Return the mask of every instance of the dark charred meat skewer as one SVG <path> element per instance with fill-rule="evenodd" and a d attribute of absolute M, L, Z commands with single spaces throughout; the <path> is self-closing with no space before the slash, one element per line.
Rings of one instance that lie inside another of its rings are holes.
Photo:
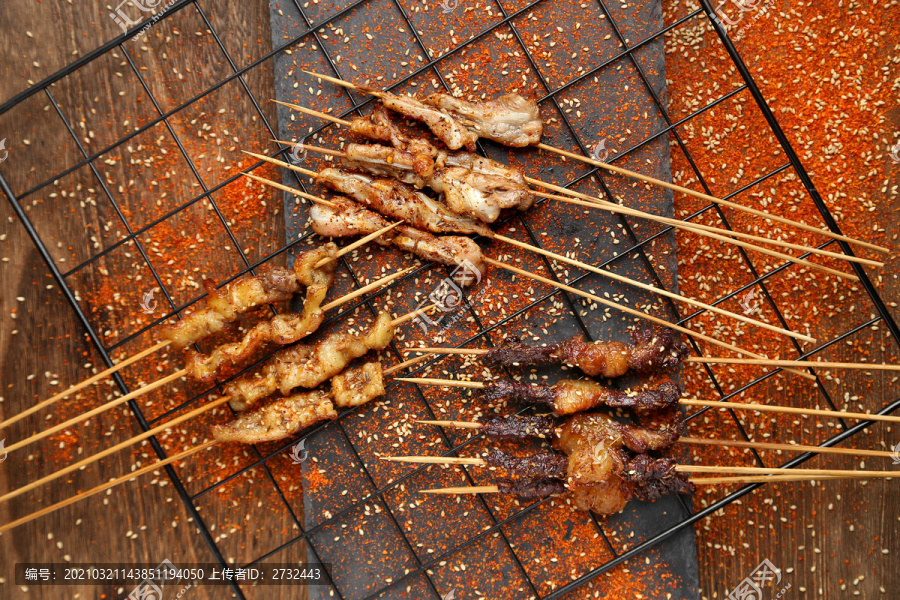
<path fill-rule="evenodd" d="M 627 373 L 646 374 L 675 367 L 682 362 L 688 353 L 687 347 L 681 343 L 674 331 L 662 328 L 641 328 L 631 331 L 633 343 L 615 342 L 588 342 L 577 336 L 564 342 L 540 347 L 533 347 L 521 344 L 518 338 L 510 337 L 502 344 L 484 355 L 484 359 L 488 364 L 509 366 L 516 365 L 536 365 L 565 363 L 577 367 L 590 376 L 618 377 Z"/>
<path fill-rule="evenodd" d="M 671 383 L 664 383 L 652 390 L 624 391 L 607 388 L 592 380 L 561 380 L 554 385 L 519 382 L 506 378 L 502 378 L 484 384 L 483 397 L 488 401 L 506 400 L 510 399 L 550 406 L 556 415 L 567 415 L 584 411 L 600 406 L 630 408 L 639 412 L 644 412 L 663 409 L 675 405 L 679 401 L 681 394 L 677 386 Z"/>

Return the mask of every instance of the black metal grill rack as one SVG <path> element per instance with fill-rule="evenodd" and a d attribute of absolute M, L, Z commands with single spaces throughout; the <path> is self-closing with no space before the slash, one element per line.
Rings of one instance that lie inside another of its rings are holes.
<path fill-rule="evenodd" d="M 180 0 L 156 17 L 167 20 L 181 11 L 196 11 L 227 58 L 233 73 L 170 110 L 163 109 L 142 77 L 141 73 L 122 46 L 142 29 L 142 24 L 88 53 L 53 75 L 17 95 L 0 107 L 0 114 L 7 112 L 32 96 L 44 94 L 57 114 L 48 114 L 47 118 L 57 117 L 62 120 L 84 158 L 76 164 L 51 174 L 42 182 L 27 190 L 12 190 L 4 177 L 0 173 L 0 186 L 80 321 L 90 339 L 107 364 L 111 366 L 110 353 L 165 320 L 179 313 L 190 305 L 177 306 L 158 273 L 153 268 L 138 238 L 140 234 L 191 205 L 204 199 L 211 203 L 219 220 L 235 246 L 239 247 L 237 239 L 213 200 L 213 194 L 238 178 L 233 177 L 208 188 L 204 187 L 202 193 L 155 220 L 137 229 L 129 228 L 113 194 L 103 184 L 103 192 L 129 231 L 125 237 L 71 269 L 64 271 L 56 264 L 23 206 L 25 199 L 62 177 L 86 166 L 91 169 L 98 181 L 104 182 L 95 165 L 97 159 L 114 148 L 118 147 L 158 124 L 163 123 L 176 142 L 184 158 L 197 176 L 197 170 L 168 121 L 173 115 L 232 81 L 237 81 L 246 93 L 272 136 L 276 137 L 277 126 L 269 123 L 260 109 L 260 105 L 242 78 L 265 61 L 284 52 L 308 37 L 319 41 L 319 29 L 357 9 L 373 0 L 356 0 L 315 24 L 307 17 L 308 10 L 297 0 L 290 0 L 303 21 L 297 35 L 263 56 L 239 68 L 228 52 L 220 37 L 205 13 L 200 0 Z M 447 53 L 418 65 L 410 64 L 410 71 L 393 83 L 392 87 L 397 87 L 423 73 L 433 73 L 442 78 L 438 69 L 444 61 L 503 26 L 511 27 L 530 64 L 550 92 L 540 99 L 541 104 L 553 105 L 562 117 L 565 125 L 584 153 L 589 151 L 587 143 L 580 138 L 560 107 L 557 98 L 561 93 L 606 67 L 622 60 L 631 60 L 640 73 L 647 92 L 666 121 L 666 126 L 645 139 L 620 153 L 613 161 L 621 159 L 655 139 L 670 136 L 679 151 L 683 153 L 706 193 L 712 192 L 678 132 L 677 128 L 741 92 L 748 91 L 752 96 L 787 158 L 783 165 L 729 194 L 725 199 L 737 196 L 746 190 L 784 171 L 793 171 L 818 209 L 828 227 L 834 232 L 839 232 L 838 226 L 804 168 L 731 40 L 726 29 L 714 19 L 715 9 L 708 0 L 700 0 L 702 7 L 687 14 L 677 21 L 637 41 L 627 41 L 606 6 L 606 0 L 596 0 L 601 10 L 611 18 L 610 24 L 614 31 L 621 51 L 589 68 L 577 77 L 554 89 L 544 80 L 537 62 L 516 32 L 514 20 L 547 0 L 535 0 L 509 12 L 499 5 L 502 17 L 469 40 L 455 47 Z M 670 120 L 660 96 L 648 83 L 635 56 L 636 52 L 680 26 L 691 21 L 709 19 L 743 82 L 741 86 L 726 93 L 679 121 Z M 80 142 L 72 123 L 68 121 L 64 112 L 51 94 L 51 85 L 107 54 L 120 49 L 152 102 L 158 116 L 104 148 L 91 152 Z M 123 244 L 133 242 L 150 268 L 157 285 L 162 289 L 170 308 L 168 313 L 156 321 L 109 346 L 105 346 L 76 299 L 76 292 L 70 284 L 71 276 Z M 686 515 L 673 525 L 624 552 L 612 552 L 613 558 L 601 565 L 585 572 L 549 593 L 542 595 L 528 578 L 519 559 L 512 553 L 517 568 L 528 583 L 528 595 L 545 600 L 562 597 L 578 589 L 597 576 L 642 553 L 677 532 L 694 524 L 759 487 L 759 485 L 749 485 L 694 513 L 684 505 Z M 440 556 L 434 556 L 425 561 L 417 560 L 413 569 L 366 597 L 372 598 L 390 595 L 390 591 L 424 574 L 427 587 L 436 598 L 441 596 L 435 584 L 427 574 L 430 568 L 487 536 L 501 532 L 503 527 L 522 518 L 539 507 L 543 502 L 530 505 L 502 519 L 496 519 L 490 528 L 461 542 Z M 165 468 L 166 472 L 217 561 L 225 567 L 227 563 L 196 506 L 198 500 L 252 468 L 261 467 L 266 468 L 267 461 L 281 454 L 297 440 L 293 440 L 264 455 L 258 453 L 253 463 L 219 482 L 194 494 L 190 494 L 171 465 Z M 811 350 L 805 352 L 795 341 L 794 346 L 798 359 L 804 359 L 828 347 L 842 342 L 860 331 L 882 322 L 895 341 L 900 340 L 900 330 L 863 269 L 854 263 L 854 269 L 878 316 L 841 334 Z M 251 564 L 273 557 L 290 545 L 304 540 L 315 553 L 314 544 L 310 543 L 316 533 L 353 509 L 367 502 L 379 499 L 418 473 L 414 472 L 378 489 L 374 493 L 356 499 L 346 508 L 333 515 L 330 519 L 306 529 L 295 514 L 290 511 L 301 533 L 283 545 L 255 559 Z M 791 267 L 788 263 L 763 275 L 757 273 L 746 254 L 742 252 L 742 257 L 754 278 L 745 286 L 717 299 L 715 305 L 728 300 L 757 285 L 765 291 L 768 279 Z M 533 299 L 528 305 L 489 329 L 482 328 L 475 338 L 482 336 L 503 323 L 513 319 L 558 294 L 563 298 L 579 321 L 572 299 L 565 292 L 554 291 Z M 139 406 L 133 400 L 129 405 L 141 427 L 146 431 L 179 409 L 197 403 L 202 396 L 187 400 L 177 408 L 150 420 L 144 417 Z M 719 384 L 712 370 L 707 368 L 707 373 L 722 400 L 733 398 L 774 375 L 774 371 L 735 390 L 725 391 Z M 613 263 L 620 258 L 636 252 L 643 252 L 644 247 L 655 239 L 670 232 L 672 228 L 667 228 L 640 242 L 632 237 L 632 246 L 601 266 Z M 271 254 L 253 262 L 243 257 L 244 267 L 235 277 L 252 271 L 275 256 L 287 251 L 304 238 L 300 238 Z M 851 427 L 842 423 L 843 430 L 822 445 L 834 445 L 859 432 L 870 423 L 863 422 Z M 690 220 L 708 211 L 717 211 L 719 218 L 729 227 L 727 217 L 718 206 L 711 204 L 685 218 Z M 409 31 L 413 32 L 420 47 L 424 47 L 409 16 L 399 3 L 395 2 L 395 7 L 402 16 Z M 781 326 L 786 327 L 787 323 L 779 308 L 777 299 L 766 293 L 766 300 L 773 308 Z M 593 169 L 566 184 L 574 185 L 590 177 L 597 177 L 602 181 L 604 172 Z M 370 299 L 345 309 L 330 320 L 338 320 L 361 305 L 372 308 Z M 813 455 L 805 454 L 783 465 L 787 468 L 796 467 L 807 460 Z M 323 51 L 333 75 L 341 76 L 341 71 L 328 53 Z M 155 439 L 151 438 L 153 449 L 160 458 L 165 458 L 165 451 Z M 851 249 L 842 242 L 830 241 L 821 245 L 822 249 L 838 243 L 843 252 L 850 253 Z M 818 381 L 818 388 L 833 409 L 835 404 L 824 386 Z M 888 413 L 900 407 L 900 400 L 880 409 L 879 414 Z M 116 383 L 123 394 L 130 391 L 121 377 L 116 376 Z M 284 495 L 270 472 L 268 479 L 284 501 Z M 530 235 L 532 243 L 540 245 L 540 240 L 529 230 L 526 221 L 521 222 Z M 689 322 L 697 313 L 678 316 L 678 324 Z M 235 582 L 231 588 L 237 597 L 244 598 L 241 586 Z M 370 101 L 363 101 L 346 111 L 344 115 L 351 114 Z M 343 598 L 341 590 L 336 585 L 332 589 L 336 598 Z M 320 427 L 304 433 L 304 438 L 317 432 Z M 573 285 L 589 275 L 584 275 L 569 283 Z M 349 416 L 352 412 L 341 414 L 341 420 Z M 298 177 L 297 184 L 302 186 L 303 182 Z M 694 349 L 699 351 L 698 345 L 694 344 Z M 678 314 L 674 306 L 669 307 Z M 762 465 L 760 458 L 755 458 Z M 657 276 L 656 282 L 661 283 Z"/>

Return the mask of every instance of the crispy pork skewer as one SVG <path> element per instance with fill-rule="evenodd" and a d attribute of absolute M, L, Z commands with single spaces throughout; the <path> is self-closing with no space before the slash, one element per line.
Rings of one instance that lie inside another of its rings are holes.
<path fill-rule="evenodd" d="M 609 171 L 704 200 L 763 218 L 844 242 L 868 248 L 886 254 L 892 253 L 889 249 L 873 244 L 853 239 L 846 236 L 789 219 L 727 201 L 674 184 L 602 162 L 595 159 L 552 147 L 536 140 L 533 144 L 538 148 L 603 168 Z M 412 101 L 421 102 L 409 96 L 398 96 L 384 92 L 379 92 L 365 86 L 361 86 L 335 78 L 308 71 L 303 72 L 326 81 L 379 97 L 384 102 L 386 98 L 398 98 L 404 103 L 408 97 Z M 400 113 L 415 119 L 422 120 L 415 113 L 405 111 L 401 108 Z M 442 137 L 435 132 L 442 141 Z"/>
<path fill-rule="evenodd" d="M 407 348 L 403 352 L 418 352 L 434 354 L 448 354 L 486 356 L 487 362 L 498 365 L 509 366 L 541 364 L 554 364 L 561 361 L 578 367 L 578 362 L 567 362 L 560 351 L 561 343 L 538 347 L 524 346 L 519 345 L 517 337 L 509 337 L 499 346 L 490 350 L 484 349 L 419 347 Z M 822 368 L 827 369 L 843 368 L 858 370 L 887 371 L 900 371 L 900 365 L 877 363 L 850 363 L 810 360 L 810 361 L 739 359 L 716 357 L 685 357 L 682 362 L 704 364 L 744 364 L 765 366 Z M 603 344 L 601 341 L 593 344 Z"/>
<path fill-rule="evenodd" d="M 24 418 L 63 399 L 95 382 L 100 380 L 143 358 L 152 354 L 172 344 L 173 339 L 164 339 L 156 344 L 77 384 L 1 422 L 0 429 L 7 427 Z M 325 259 L 314 265 L 318 268 L 378 238 L 401 223 L 387 224 L 385 221 L 385 226 L 381 229 L 372 233 L 340 250 L 332 257 Z M 223 286 L 223 290 L 217 290 L 216 295 L 233 295 L 237 293 L 237 289 L 245 285 L 245 279 L 241 277 Z M 284 273 L 285 278 L 290 276 Z"/>
<path fill-rule="evenodd" d="M 67 420 L 48 429 L 36 433 L 27 438 L 6 447 L 6 452 L 11 452 L 58 432 L 87 419 L 129 401 L 146 393 L 189 375 L 189 371 L 184 368 L 172 374 L 150 383 L 127 394 L 112 400 L 92 410 Z M 381 279 L 342 297 L 321 308 L 324 312 L 385 284 L 409 271 L 408 269 Z M 403 322 L 414 317 L 418 313 L 413 312 L 394 322 Z M 433 307 L 425 307 L 420 312 L 427 310 Z"/>
<path fill-rule="evenodd" d="M 639 311 L 629 307 L 556 281 L 492 259 L 484 258 L 487 264 L 499 267 L 546 284 L 589 299 L 602 305 L 617 309 L 627 314 L 645 319 L 657 325 L 677 331 L 681 333 L 751 358 L 767 360 L 765 356 L 749 351 L 686 328 L 674 324 L 644 312 Z M 816 380 L 815 376 L 792 368 L 783 369 L 811 380 Z"/>
<path fill-rule="evenodd" d="M 529 191 L 532 195 L 593 208 L 600 206 L 614 213 L 628 215 L 665 224 L 680 229 L 687 230 L 702 236 L 711 237 L 712 233 L 721 237 L 713 238 L 731 244 L 731 238 L 737 238 L 829 257 L 848 262 L 854 262 L 880 268 L 885 266 L 883 262 L 830 251 L 814 247 L 777 240 L 742 232 L 718 228 L 698 223 L 673 219 L 627 207 L 594 197 L 579 193 L 569 189 L 551 185 L 536 179 L 524 177 L 525 183 L 563 192 L 566 196 Z M 389 142 L 397 148 L 413 154 L 417 160 L 413 163 L 417 174 L 426 167 L 419 166 L 424 159 L 433 166 L 433 157 L 438 155 L 438 150 L 426 140 L 411 140 L 400 133 L 398 128 L 390 122 L 389 118 L 381 118 L 383 125 L 373 124 L 379 105 L 370 117 L 357 117 L 351 122 L 298 105 L 275 101 L 294 110 L 340 124 L 370 139 Z M 744 249 L 757 250 L 759 246 L 745 243 Z M 301 146 L 295 143 L 275 140 L 279 143 L 292 146 Z M 573 199 L 573 197 L 589 201 L 585 203 Z M 313 146 L 303 146 L 310 149 L 317 149 Z"/>

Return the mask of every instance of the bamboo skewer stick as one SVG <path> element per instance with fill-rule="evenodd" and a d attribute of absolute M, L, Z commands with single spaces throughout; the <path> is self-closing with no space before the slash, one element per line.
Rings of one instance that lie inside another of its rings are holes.
<path fill-rule="evenodd" d="M 690 478 L 691 483 L 698 485 L 708 485 L 766 483 L 828 480 L 851 479 L 857 480 L 873 478 L 896 478 L 900 472 L 871 472 L 862 471 L 860 475 L 852 471 L 846 472 L 853 474 L 845 475 L 813 475 L 805 474 L 802 469 L 800 473 L 790 473 L 766 475 L 751 475 L 728 477 Z M 419 490 L 419 493 L 453 495 L 493 493 L 499 493 L 499 486 L 491 485 L 477 486 L 453 487 Z M 780 469 L 780 471 L 794 471 L 797 469 Z"/>
<path fill-rule="evenodd" d="M 174 462 L 182 460 L 202 450 L 212 447 L 218 442 L 214 440 L 199 445 L 167 458 L 163 459 L 102 484 L 18 519 L 0 526 L 0 533 L 11 529 L 84 499 L 112 488 L 122 483 L 158 469 Z"/>
<path fill-rule="evenodd" d="M 619 282 L 703 309 L 723 316 L 728 317 L 765 329 L 804 341 L 814 343 L 816 340 L 810 336 L 791 331 L 742 315 L 693 299 L 626 277 L 614 273 L 610 271 L 589 265 L 580 261 L 515 240 L 499 234 L 494 234 L 494 238 L 548 257 L 558 261 L 567 263 Z"/>
<path fill-rule="evenodd" d="M 681 193 L 700 199 L 754 215 L 765 219 L 777 222 L 833 239 L 860 246 L 886 254 L 890 254 L 892 252 L 887 248 L 852 238 L 800 222 L 721 199 L 674 184 L 602 162 L 595 159 L 552 147 L 539 142 L 536 146 L 540 149 L 554 153 L 609 170 L 609 171 Z"/>
<path fill-rule="evenodd" d="M 61 392 L 39 403 L 12 416 L 4 421 L 0 422 L 0 429 L 7 427 L 36 412 L 102 379 L 141 359 L 162 349 L 171 343 L 167 340 L 158 343 L 144 350 L 81 382 L 76 384 Z"/>
<path fill-rule="evenodd" d="M 694 399 L 680 399 L 679 403 L 688 406 L 697 406 L 739 410 L 821 416 L 865 420 L 891 422 L 900 422 L 900 416 L 883 415 L 864 413 L 818 409 L 808 409 L 804 408 L 721 401 L 709 401 Z M 396 378 L 397 381 L 403 381 L 412 383 L 450 387 L 460 387 L 476 389 L 485 389 L 485 382 L 448 379 L 424 378 Z M 420 422 L 431 424 L 460 423 L 445 421 L 422 421 Z"/>
<path fill-rule="evenodd" d="M 680 228 L 698 233 L 702 233 L 712 239 L 731 244 L 792 263 L 828 273 L 835 276 L 854 281 L 860 280 L 856 275 L 841 271 L 786 254 L 764 248 L 725 236 L 703 230 L 687 225 Z M 596 199 L 586 204 L 568 201 L 570 203 L 589 206 L 592 202 L 597 208 L 605 208 L 613 212 L 619 212 L 623 214 L 631 214 L 630 211 L 601 206 Z M 575 196 L 581 197 L 585 195 L 550 184 L 541 184 L 545 187 Z M 547 197 L 566 202 L 567 200 L 552 194 L 544 194 L 538 192 L 534 195 Z M 652 219 L 661 222 L 663 218 Z M 677 223 L 685 223 L 683 220 Z M 526 179 L 531 182 L 530 178 Z"/>
<path fill-rule="evenodd" d="M 225 396 L 151 429 L 141 434 L 95 454 L 19 488 L 0 496 L 0 503 L 4 502 L 65 475 L 82 469 L 94 463 L 103 458 L 158 434 L 163 432 L 227 402 L 230 398 Z M 421 361 L 423 357 L 406 361 L 383 371 L 383 375 L 388 375 Z"/>
<path fill-rule="evenodd" d="M 609 307 L 618 309 L 626 313 L 652 322 L 737 353 L 754 358 L 766 360 L 764 356 L 757 354 L 697 332 L 671 323 L 659 318 L 572 287 L 489 258 L 485 257 L 484 261 L 488 264 L 502 268 L 569 292 L 585 297 L 595 302 Z M 815 376 L 795 369 L 785 368 L 786 370 L 811 380 L 815 380 Z"/>
<path fill-rule="evenodd" d="M 848 255 L 817 248 L 720 228 L 663 217 L 635 209 L 626 207 L 594 197 L 581 194 L 569 189 L 555 186 L 526 176 L 526 182 L 550 189 L 560 190 L 570 195 L 590 200 L 588 203 L 573 201 L 571 198 L 537 192 L 533 192 L 535 195 L 564 202 L 588 206 L 594 208 L 598 205 L 614 213 L 624 214 L 659 222 L 674 227 L 690 231 L 699 235 L 710 237 L 712 233 L 721 236 L 727 236 L 724 240 L 720 237 L 716 239 L 730 243 L 732 238 L 741 238 L 820 255 L 851 262 L 856 262 L 879 268 L 884 266 L 883 262 Z M 303 113 L 315 116 L 349 127 L 353 124 L 337 117 L 297 105 L 276 101 L 275 102 Z M 299 147 L 334 156 L 343 156 L 345 153 L 314 146 L 279 140 L 272 140 L 280 144 Z M 761 251 L 762 253 L 771 252 L 752 244 L 743 244 L 744 249 Z M 814 263 L 808 263 L 814 268 L 820 268 Z M 778 254 L 773 256 L 780 258 L 787 255 Z M 844 274 L 853 279 L 854 275 Z M 281 166 L 291 167 L 285 163 Z"/>
<path fill-rule="evenodd" d="M 895 455 L 889 451 L 884 451 L 834 447 L 828 447 L 794 444 L 787 444 L 766 442 L 717 440 L 683 436 L 677 441 L 689 444 L 744 448 L 762 450 L 775 450 L 795 452 L 843 455 L 884 458 L 891 458 Z"/>
<path fill-rule="evenodd" d="M 873 421 L 900 423 L 900 416 L 882 415 L 866 413 L 842 411 L 835 411 L 823 409 L 811 409 L 744 403 L 737 403 L 721 401 L 708 401 L 692 399 L 681 399 L 680 403 L 690 406 L 711 407 L 725 409 L 748 410 L 762 412 L 774 412 L 788 414 L 796 414 Z"/>
<path fill-rule="evenodd" d="M 813 368 L 873 370 L 894 371 L 900 371 L 900 365 L 896 365 L 880 363 L 854 363 L 832 362 L 812 360 L 808 361 L 800 361 L 769 359 L 755 359 L 712 357 L 686 357 L 683 362 L 702 364 L 732 364 L 789 367 L 804 367 Z M 403 348 L 403 352 L 419 352 L 435 354 L 462 355 L 483 355 L 491 351 L 486 349 L 450 348 L 422 347 Z"/>
<path fill-rule="evenodd" d="M 7 427 L 34 413 L 39 411 L 105 377 L 117 372 L 123 368 L 170 345 L 170 340 L 163 340 L 152 346 L 75 385 L 52 397 L 24 410 L 0 423 L 0 429 Z M 402 220 L 370 234 L 339 250 L 334 257 L 322 259 L 314 267 L 318 268 L 364 245 L 401 224 Z M 342 299 L 342 301 L 347 301 L 365 292 L 365 287 Z"/>
<path fill-rule="evenodd" d="M 553 147 L 540 142 L 534 146 L 540 149 L 597 166 L 621 175 L 698 198 L 703 200 L 745 212 L 773 221 L 822 235 L 834 239 L 861 246 L 887 254 L 891 254 L 889 249 L 815 227 L 807 224 L 724 200 L 674 184 L 577 154 Z M 307 74 L 338 85 L 366 93 L 375 97 L 382 97 L 383 93 L 372 90 L 362 90 L 355 84 L 336 78 L 304 70 Z"/>
<path fill-rule="evenodd" d="M 182 369 L 176 372 L 110 401 L 87 412 L 69 419 L 46 430 L 34 434 L 27 438 L 13 444 L 6 448 L 6 452 L 12 452 L 108 410 L 188 375 L 187 369 Z M 412 270 L 415 267 L 410 267 L 380 279 L 331 302 L 321 307 L 322 312 L 329 310 L 372 290 L 378 288 Z M 434 308 L 438 305 L 433 304 L 393 320 L 392 324 L 396 326 L 403 323 L 421 313 Z"/>
<path fill-rule="evenodd" d="M 784 474 L 788 469 L 780 468 L 728 466 L 688 465 L 675 465 L 675 471 L 682 473 L 723 473 L 746 474 L 764 474 L 773 475 Z M 418 464 L 439 464 L 454 465 L 487 466 L 485 459 L 470 457 L 414 456 L 405 456 L 387 457 L 381 456 L 380 460 Z M 900 471 L 837 470 L 833 469 L 790 469 L 792 470 L 810 476 L 877 478 L 891 478 L 900 476 Z"/>
<path fill-rule="evenodd" d="M 731 238 L 738 238 L 824 256 L 848 262 L 858 263 L 879 268 L 884 267 L 884 262 L 834 252 L 814 247 L 764 237 L 733 230 L 724 229 L 689 221 L 656 215 L 624 206 L 566 188 L 550 184 L 526 177 L 528 183 L 564 193 L 568 196 L 533 191 L 534 195 L 575 205 L 604 209 L 614 213 L 637 217 L 656 222 L 728 243 L 734 243 Z M 746 243 L 740 246 L 750 250 L 760 251 L 757 245 Z M 574 200 L 581 197 L 582 201 Z"/>
<path fill-rule="evenodd" d="M 591 271 L 613 280 L 617 281 L 706 310 L 775 332 L 809 342 L 816 342 L 815 338 L 806 335 L 791 331 L 742 315 L 735 313 L 656 287 L 595 267 L 574 259 L 536 247 L 496 233 L 491 237 L 515 246 Z M 301 145 L 303 148 L 338 157 L 345 157 L 346 153 L 308 145 Z M 269 159 L 277 165 L 281 162 L 274 159 Z M 276 140 L 277 143 L 287 143 Z M 287 162 L 280 165 L 287 166 Z"/>
<path fill-rule="evenodd" d="M 139 435 L 90 456 L 80 461 L 0 496 L 0 503 L 18 496 L 65 475 L 81 469 L 103 458 L 151 437 L 223 404 L 228 401 L 229 397 L 225 396 L 151 429 Z"/>

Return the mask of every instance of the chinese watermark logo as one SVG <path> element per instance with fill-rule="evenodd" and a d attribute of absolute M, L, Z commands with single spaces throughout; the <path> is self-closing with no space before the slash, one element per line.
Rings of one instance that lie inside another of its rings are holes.
<path fill-rule="evenodd" d="M 893 446 L 891 456 L 892 460 L 892 464 L 896 465 L 900 465 L 900 442 L 899 442 Z M 2 449 L 2 442 L 0 442 L 0 449 Z M 0 459 L 0 462 L 2 462 L 2 459 Z"/>
<path fill-rule="evenodd" d="M 307 459 L 308 455 L 308 451 L 305 447 L 305 439 L 292 446 L 290 455 L 289 455 L 294 465 L 298 465 L 302 463 Z"/>
<path fill-rule="evenodd" d="M 443 596 L 442 600 L 455 600 L 455 595 L 456 591 L 454 587 L 453 589 L 444 596 Z"/>
<path fill-rule="evenodd" d="M 157 303 L 154 297 L 155 289 L 151 289 L 143 295 L 142 301 L 140 303 L 141 308 L 143 313 L 148 314 L 153 314 L 157 307 Z"/>
<path fill-rule="evenodd" d="M 176 0 L 169 0 L 165 5 L 161 6 L 163 0 L 124 0 L 116 7 L 115 12 L 109 13 L 111 18 L 119 25 L 123 32 L 127 32 L 129 27 L 137 26 L 142 20 L 144 15 L 138 14 L 136 19 L 133 19 L 125 12 L 124 7 L 128 5 L 135 7 L 143 13 L 151 13 L 158 8 L 158 12 L 151 18 L 151 22 L 146 25 L 142 29 L 133 39 L 137 40 L 141 38 L 152 25 L 156 23 L 171 6 L 175 4 Z"/>
<path fill-rule="evenodd" d="M 602 138 L 599 142 L 595 143 L 590 153 L 592 158 L 600 162 L 606 162 L 609 157 L 609 150 L 605 146 L 606 142 L 606 138 Z"/>
<path fill-rule="evenodd" d="M 433 291 L 416 307 L 416 311 L 420 311 L 428 302 L 437 306 L 441 313 L 456 312 L 462 305 L 463 297 L 462 290 L 458 282 L 464 286 L 479 283 L 481 279 L 481 273 L 470 260 L 466 259 L 456 267 L 449 277 L 443 279 Z M 423 333 L 427 333 L 430 326 L 437 327 L 443 319 L 444 315 L 435 320 L 428 316 L 424 310 L 416 314 L 413 321 L 422 328 Z M 453 318 L 449 319 L 447 323 L 440 328 L 439 333 L 444 331 L 460 317 L 460 312 Z"/>
<path fill-rule="evenodd" d="M 444 14 L 451 12 L 458 6 L 460 0 L 442 0 L 440 4 Z"/>
<path fill-rule="evenodd" d="M 749 316 L 759 311 L 760 307 L 755 301 L 755 291 L 751 288 L 740 298 L 739 303 L 744 314 Z"/>
<path fill-rule="evenodd" d="M 736 25 L 742 21 L 745 12 L 757 12 L 752 21 L 756 21 L 759 17 L 767 13 L 768 10 L 774 6 L 774 0 L 767 0 L 763 5 L 761 0 L 722 0 L 716 8 L 712 19 L 727 31 L 730 26 Z M 729 3 L 735 6 L 739 11 L 735 18 L 730 18 L 722 8 Z M 741 30 L 736 33 L 740 34 L 752 24 L 747 22 Z"/>
<path fill-rule="evenodd" d="M 166 587 L 167 581 L 172 582 L 171 578 L 167 576 L 170 571 L 174 573 L 178 570 L 169 559 L 166 559 L 157 566 L 155 572 L 159 579 L 146 579 L 137 585 L 128 596 L 126 600 L 164 600 L 163 588 Z M 192 584 L 188 584 L 172 597 L 176 600 L 180 599 L 184 595 L 186 591 L 192 587 Z"/>
<path fill-rule="evenodd" d="M 305 138 L 303 138 L 299 141 L 294 143 L 291 148 L 290 157 L 290 162 L 296 165 L 304 161 L 307 156 L 307 150 L 305 144 Z"/>
<path fill-rule="evenodd" d="M 4 462 L 6 459 L 8 455 L 4 447 L 5 445 L 5 438 L 2 440 L 0 440 L 0 463 Z"/>
<path fill-rule="evenodd" d="M 894 146 L 893 145 L 889 154 L 891 161 L 895 164 L 900 164 L 900 142 L 897 142 Z M 2 143 L 0 143 L 0 149 L 2 149 Z M 0 159 L 1 163 L 3 159 Z"/>
<path fill-rule="evenodd" d="M 5 138 L 2 140 L 0 140 L 0 163 L 4 162 L 7 158 L 10 152 L 6 148 L 6 143 L 7 139 Z"/>
<path fill-rule="evenodd" d="M 738 585 L 727 597 L 728 600 L 763 600 L 763 589 L 769 581 L 774 581 L 775 586 L 779 585 L 782 579 L 782 571 L 765 558 L 754 570 L 750 575 L 742 580 Z M 791 587 L 790 583 L 773 596 L 774 599 L 780 599 Z"/>

